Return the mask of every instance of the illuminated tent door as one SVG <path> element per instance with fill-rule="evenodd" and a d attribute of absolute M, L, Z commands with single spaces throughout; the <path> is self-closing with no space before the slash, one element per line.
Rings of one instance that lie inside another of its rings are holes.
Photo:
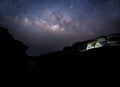
<path fill-rule="evenodd" d="M 96 41 L 94 41 L 89 43 L 88 44 L 86 50 L 89 50 L 95 48 L 95 45 Z"/>
<path fill-rule="evenodd" d="M 95 49 L 96 48 L 102 47 L 102 43 L 101 45 L 98 41 L 95 45 Z"/>
<path fill-rule="evenodd" d="M 102 47 L 102 44 L 98 43 L 100 42 L 94 41 L 89 43 L 88 44 L 86 50 L 90 50 L 90 49 Z"/>

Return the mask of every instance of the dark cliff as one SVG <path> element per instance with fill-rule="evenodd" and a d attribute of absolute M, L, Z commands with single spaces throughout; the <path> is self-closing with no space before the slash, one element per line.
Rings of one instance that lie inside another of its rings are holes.
<path fill-rule="evenodd" d="M 11 86 L 15 85 L 15 83 L 19 85 L 21 84 L 22 81 L 23 83 L 24 73 L 26 69 L 27 57 L 27 56 L 25 52 L 25 51 L 28 47 L 26 46 L 21 42 L 14 39 L 13 36 L 8 33 L 7 29 L 0 27 L 0 55 L 1 63 L 3 68 L 2 69 L 4 70 L 0 70 L 4 73 L 4 76 L 3 76 L 5 80 L 6 84 L 8 84 L 9 83 L 13 85 Z"/>

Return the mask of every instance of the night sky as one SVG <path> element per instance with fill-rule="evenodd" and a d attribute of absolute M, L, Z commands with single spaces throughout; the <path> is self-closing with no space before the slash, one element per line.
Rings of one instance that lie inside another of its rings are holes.
<path fill-rule="evenodd" d="M 8 29 L 9 33 L 11 33 L 15 39 L 22 41 L 22 42 L 30 48 L 27 50 L 27 54 L 30 55 L 39 55 L 63 49 L 65 46 L 69 46 L 76 42 L 81 41 L 87 40 L 90 39 L 98 37 L 96 36 L 111 34 L 116 33 L 120 33 L 120 0 L 0 0 L 0 26 L 4 27 Z"/>

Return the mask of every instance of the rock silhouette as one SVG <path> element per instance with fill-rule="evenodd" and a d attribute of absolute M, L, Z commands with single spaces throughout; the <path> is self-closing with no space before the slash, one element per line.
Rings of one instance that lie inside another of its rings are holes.
<path fill-rule="evenodd" d="M 1 52 L 0 56 L 1 58 L 5 58 L 9 60 L 15 59 L 13 60 L 17 62 L 16 64 L 19 66 L 19 63 L 21 67 L 21 63 L 25 61 L 23 60 L 25 60 L 27 55 L 26 56 L 25 49 L 26 51 L 28 47 L 26 46 L 21 42 L 14 39 L 13 36 L 8 33 L 7 29 L 0 27 L 0 52 Z"/>
<path fill-rule="evenodd" d="M 36 57 L 32 57 L 27 61 L 31 62 L 28 64 L 31 64 L 31 75 L 33 75 L 33 73 L 36 73 L 36 75 L 30 78 L 33 78 L 31 79 L 27 80 L 29 84 L 30 82 L 32 87 L 33 86 L 36 84 L 40 86 L 44 86 L 48 87 L 53 86 L 57 86 L 61 87 L 66 86 L 72 87 L 76 86 L 80 86 L 84 85 L 88 86 L 97 84 L 98 85 L 115 85 L 119 84 L 117 79 L 115 78 L 118 77 L 119 77 L 119 73 L 120 73 L 118 69 L 119 69 L 120 47 L 119 42 L 120 44 L 120 37 L 118 38 L 117 36 L 117 39 L 114 39 L 118 42 L 114 42 L 113 38 L 108 40 L 107 43 L 102 42 L 103 43 L 103 47 L 96 48 L 88 50 L 86 50 L 87 46 L 89 42 L 94 42 L 97 39 L 91 40 L 82 42 L 78 42 L 69 47 L 66 47 L 61 51 L 50 53 Z M 97 38 L 98 41 L 98 39 L 101 41 L 101 37 Z M 112 41 L 113 42 L 118 44 L 114 45 L 113 45 Z"/>
<path fill-rule="evenodd" d="M 25 52 L 28 48 L 27 46 L 26 46 L 21 42 L 14 39 L 8 32 L 5 28 L 0 27 L 0 56 L 1 60 L 3 57 L 4 61 L 4 65 L 6 65 L 5 69 L 8 70 L 5 72 L 13 73 L 9 75 L 16 74 L 11 77 L 15 76 L 13 84 L 17 83 L 16 87 L 20 86 L 25 87 L 65 87 L 70 86 L 68 87 L 83 86 L 81 85 L 88 86 L 92 86 L 101 85 L 101 86 L 105 85 L 110 86 L 115 85 L 119 85 L 119 73 L 120 73 L 119 68 L 120 62 L 119 64 L 120 52 L 120 46 L 119 44 L 120 38 L 117 38 L 117 45 L 115 46 L 107 45 L 107 47 L 105 42 L 105 46 L 98 48 L 91 49 L 86 51 L 86 46 L 87 48 L 88 43 L 93 41 L 95 40 L 91 40 L 82 42 L 78 42 L 69 47 L 65 47 L 63 50 L 35 57 L 27 56 Z M 111 44 L 114 44 L 110 41 L 115 41 L 110 39 L 111 40 L 107 41 Z"/>
<path fill-rule="evenodd" d="M 6 29 L 2 27 L 0 27 L 0 58 L 4 60 L 0 62 L 4 63 L 3 64 L 4 70 L 2 70 L 6 73 L 4 78 L 4 80 L 6 76 L 6 81 L 4 82 L 11 82 L 12 85 L 16 83 L 16 84 L 20 85 L 21 82 L 23 82 L 24 74 L 24 72 L 26 68 L 27 56 L 25 52 L 25 51 L 28 47 L 26 46 L 21 42 L 14 39 L 13 36 L 8 33 L 7 29 Z"/>

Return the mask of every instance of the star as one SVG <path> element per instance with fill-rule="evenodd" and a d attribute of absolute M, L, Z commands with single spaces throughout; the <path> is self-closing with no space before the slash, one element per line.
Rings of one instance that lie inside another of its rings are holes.
<path fill-rule="evenodd" d="M 73 5 L 70 5 L 70 8 L 73 9 Z"/>

